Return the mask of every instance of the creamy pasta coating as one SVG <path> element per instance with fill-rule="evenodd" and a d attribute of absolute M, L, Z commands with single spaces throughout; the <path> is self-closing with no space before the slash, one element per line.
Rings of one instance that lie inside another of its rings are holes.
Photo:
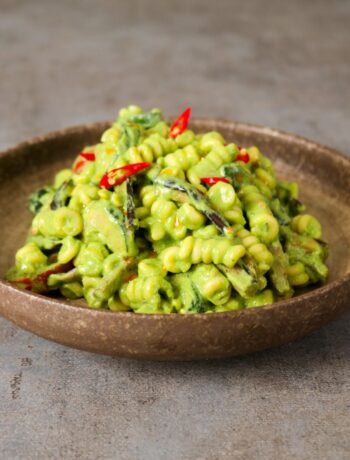
<path fill-rule="evenodd" d="M 7 272 L 7 279 L 20 287 L 39 293 L 58 293 L 69 299 L 84 298 L 90 308 L 140 313 L 183 314 L 222 312 L 262 306 L 292 296 L 296 288 L 326 281 L 328 271 L 326 264 L 327 245 L 322 239 L 322 226 L 315 217 L 305 212 L 305 208 L 298 199 L 298 187 L 296 183 L 277 179 L 271 161 L 256 146 L 241 147 L 227 140 L 218 132 L 194 133 L 188 126 L 190 107 L 171 125 L 165 121 L 159 108 L 145 113 L 138 105 L 120 109 L 116 122 L 104 132 L 99 143 L 85 148 L 79 154 L 71 167 L 58 172 L 52 184 L 33 192 L 29 200 L 29 208 L 34 216 L 26 244 L 16 252 L 15 265 Z"/>

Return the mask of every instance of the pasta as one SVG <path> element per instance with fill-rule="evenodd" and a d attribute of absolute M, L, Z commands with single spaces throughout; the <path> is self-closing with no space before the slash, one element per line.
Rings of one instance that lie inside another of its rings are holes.
<path fill-rule="evenodd" d="M 322 237 L 322 226 L 314 216 L 305 213 L 305 208 L 298 200 L 298 184 L 277 179 L 272 163 L 256 146 L 244 148 L 227 142 L 219 132 L 196 133 L 187 128 L 189 108 L 170 126 L 157 108 L 145 113 L 140 107 L 130 106 L 120 110 L 117 121 L 104 132 L 98 144 L 84 148 L 71 167 L 58 172 L 52 184 L 33 192 L 29 200 L 29 209 L 34 215 L 28 237 L 23 247 L 16 252 L 15 265 L 7 272 L 7 279 L 20 287 L 42 293 L 54 292 L 71 299 L 84 298 L 90 308 L 140 313 L 183 314 L 225 312 L 258 307 L 292 296 L 297 288 L 325 281 L 329 272 L 325 264 L 328 248 Z"/>

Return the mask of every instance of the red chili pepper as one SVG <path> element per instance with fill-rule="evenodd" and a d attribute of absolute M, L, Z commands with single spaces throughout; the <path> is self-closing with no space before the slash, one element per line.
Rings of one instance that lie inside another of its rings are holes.
<path fill-rule="evenodd" d="M 129 177 L 141 171 L 150 167 L 152 163 L 146 162 L 141 162 L 139 163 L 135 163 L 113 169 L 108 172 L 101 178 L 100 182 L 100 186 L 104 188 L 109 188 L 114 186 L 119 185 L 125 181 Z M 125 171 L 121 176 L 117 177 L 119 171 Z"/>
<path fill-rule="evenodd" d="M 175 138 L 186 130 L 191 112 L 191 107 L 189 107 L 184 110 L 184 112 L 174 121 L 169 130 L 169 135 L 171 138 Z"/>
<path fill-rule="evenodd" d="M 242 161 L 246 163 L 247 163 L 251 160 L 250 159 L 249 155 L 247 151 L 241 147 L 238 146 L 238 148 L 240 151 L 240 153 L 243 149 L 243 152 L 238 154 L 236 158 L 236 161 Z"/>
<path fill-rule="evenodd" d="M 81 160 L 77 162 L 73 168 L 73 172 L 76 173 L 80 172 L 80 171 L 82 168 L 86 163 L 86 161 L 85 160 Z"/>
<path fill-rule="evenodd" d="M 80 154 L 79 155 L 88 161 L 95 161 L 96 158 L 94 153 L 92 152 L 80 152 Z"/>
<path fill-rule="evenodd" d="M 206 178 L 201 178 L 201 181 L 209 185 L 213 185 L 219 182 L 229 183 L 231 182 L 227 179 L 222 177 L 204 177 Z"/>
<path fill-rule="evenodd" d="M 12 280 L 13 283 L 18 284 L 23 284 L 27 287 L 24 289 L 39 293 L 43 293 L 48 291 L 48 287 L 47 283 L 48 279 L 51 274 L 62 273 L 69 271 L 73 266 L 71 262 L 65 264 L 58 264 L 47 270 L 40 273 L 33 278 L 28 277 Z"/>
<path fill-rule="evenodd" d="M 95 154 L 92 152 L 80 152 L 78 155 L 85 159 L 84 160 L 80 160 L 76 162 L 75 166 L 73 168 L 73 172 L 78 173 L 86 163 L 88 161 L 95 161 Z"/>
<path fill-rule="evenodd" d="M 32 280 L 29 278 L 21 278 L 13 281 L 13 282 L 17 284 L 21 284 L 26 285 L 25 289 L 27 290 L 31 290 L 32 288 Z"/>

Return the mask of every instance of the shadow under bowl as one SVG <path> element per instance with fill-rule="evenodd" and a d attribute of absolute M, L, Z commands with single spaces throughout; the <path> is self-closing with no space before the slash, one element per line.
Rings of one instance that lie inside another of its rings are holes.
<path fill-rule="evenodd" d="M 222 313 L 187 315 L 141 315 L 133 313 L 92 310 L 65 300 L 51 298 L 19 289 L 0 279 L 0 313 L 19 326 L 40 336 L 71 347 L 115 356 L 151 360 L 186 360 L 220 358 L 244 354 L 280 345 L 303 337 L 332 320 L 349 306 L 350 282 L 350 160 L 331 149 L 302 138 L 265 127 L 211 119 L 193 119 L 191 126 L 196 132 L 218 130 L 227 140 L 246 146 L 255 144 L 273 160 L 279 177 L 299 182 L 300 197 L 309 212 L 315 215 L 323 224 L 324 236 L 330 247 L 329 263 L 330 275 L 326 284 L 287 300 L 263 307 Z M 109 123 L 103 122 L 66 129 L 39 137 L 10 149 L 0 154 L 0 239 L 2 243 L 0 263 L 0 276 L 14 263 L 14 254 L 24 241 L 32 218 L 27 208 L 28 196 L 33 190 L 51 182 L 55 173 L 61 168 L 70 166 L 75 156 L 83 147 L 97 142 Z"/>

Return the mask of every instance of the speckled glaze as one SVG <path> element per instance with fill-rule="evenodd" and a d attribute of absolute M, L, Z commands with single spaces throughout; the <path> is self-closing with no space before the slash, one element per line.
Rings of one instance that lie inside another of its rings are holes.
<path fill-rule="evenodd" d="M 72 302 L 47 297 L 20 290 L 4 281 L 0 281 L 0 313 L 19 326 L 40 336 L 68 346 L 99 353 L 131 358 L 154 360 L 190 360 L 229 357 L 274 347 L 307 335 L 332 320 L 349 306 L 350 280 L 350 160 L 335 151 L 302 138 L 267 128 L 219 120 L 194 119 L 191 127 L 197 131 L 218 130 L 230 141 L 243 145 L 256 144 L 274 161 L 279 177 L 299 181 L 302 199 L 308 210 L 320 219 L 324 228 L 324 239 L 330 243 L 330 256 L 328 262 L 330 274 L 327 284 L 282 302 L 260 308 L 223 313 L 188 315 L 142 315 L 93 310 Z M 31 219 L 27 206 L 27 198 L 31 191 L 51 181 L 56 170 L 71 164 L 76 153 L 85 145 L 95 143 L 109 123 L 95 123 L 48 134 L 17 146 L 0 154 L 0 240 L 2 244 L 0 262 L 1 276 L 12 263 L 15 251 L 24 241 Z"/>

